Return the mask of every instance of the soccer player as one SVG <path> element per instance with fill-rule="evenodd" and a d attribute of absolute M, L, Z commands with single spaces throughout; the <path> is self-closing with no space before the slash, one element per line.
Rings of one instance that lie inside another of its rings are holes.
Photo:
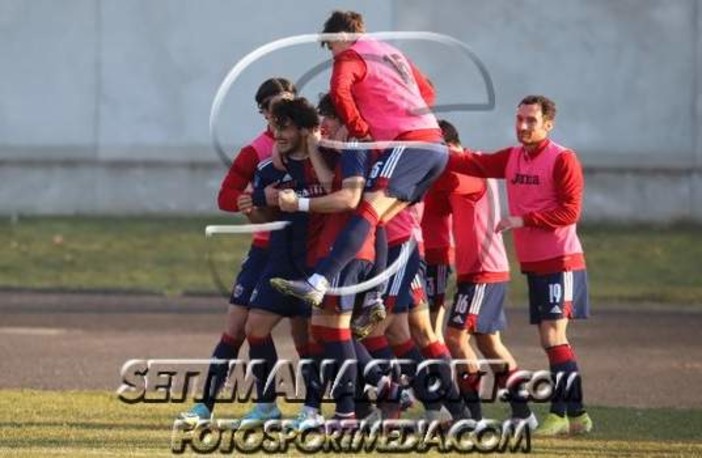
<path fill-rule="evenodd" d="M 503 307 L 509 280 L 509 266 L 501 233 L 494 232 L 500 210 L 498 190 L 495 180 L 487 180 L 463 175 L 445 174 L 434 185 L 429 193 L 426 205 L 427 209 L 436 203 L 447 202 L 451 212 L 455 247 L 455 262 L 457 277 L 457 291 L 448 316 L 446 341 L 453 357 L 458 359 L 474 361 L 478 358 L 468 342 L 473 338 L 483 356 L 489 359 L 504 361 L 506 367 L 494 367 L 498 387 L 505 390 L 510 375 L 517 371 L 517 362 L 501 340 L 500 333 L 507 325 Z M 481 375 L 476 364 L 458 366 L 458 380 L 473 419 L 481 420 L 482 414 L 479 396 Z M 512 422 L 516 425 L 523 421 L 532 431 L 539 424 L 525 402 L 509 392 L 512 411 Z M 451 123 L 441 119 L 440 124 L 451 154 L 465 154 L 457 131 Z"/>
<path fill-rule="evenodd" d="M 378 222 L 386 222 L 410 204 L 420 201 L 427 189 L 443 170 L 448 157 L 436 119 L 428 107 L 433 102 L 434 92 L 428 81 L 400 51 L 390 45 L 363 35 L 365 28 L 362 16 L 354 11 L 334 11 L 325 23 L 323 33 L 340 33 L 340 38 L 323 42 L 332 52 L 334 61 L 330 87 L 331 98 L 351 138 L 363 141 L 380 141 L 399 142 L 395 148 L 386 148 L 372 166 L 363 199 L 356 212 L 337 239 L 331 252 L 306 281 L 283 282 L 279 286 L 285 293 L 297 296 L 316 306 L 320 305 L 330 282 L 356 254 L 370 236 L 375 233 Z"/>
<path fill-rule="evenodd" d="M 356 294 L 337 296 L 325 295 L 321 310 L 314 309 L 312 320 L 312 334 L 315 342 L 323 345 L 325 359 L 336 361 L 340 366 L 347 361 L 358 361 L 359 366 L 349 366 L 347 370 L 339 373 L 338 385 L 331 391 L 336 403 L 335 420 L 355 420 L 355 386 L 359 368 L 364 372 L 364 381 L 376 387 L 382 401 L 379 405 L 384 416 L 396 417 L 399 413 L 400 403 L 392 402 L 394 398 L 402 395 L 398 386 L 377 367 L 372 366 L 366 371 L 371 358 L 366 349 L 351 337 L 350 325 Z M 326 214 L 325 223 L 318 241 L 317 258 L 323 258 L 362 198 L 368 159 L 366 151 L 357 149 L 338 151 L 321 148 L 321 152 L 313 147 L 309 151 L 317 176 L 324 176 L 331 180 L 330 194 L 311 198 L 301 197 L 291 191 L 282 191 L 279 195 L 279 205 L 282 211 L 296 212 L 300 211 Z M 353 286 L 370 277 L 375 256 L 374 240 L 370 237 L 355 257 L 331 283 L 336 287 Z M 328 95 L 323 95 L 317 107 L 322 117 L 322 135 L 331 138 L 346 139 Z M 305 407 L 298 418 L 296 426 L 299 431 L 320 426 L 320 415 Z M 328 165 L 333 165 L 333 172 Z"/>
<path fill-rule="evenodd" d="M 574 151 L 549 139 L 549 135 L 554 126 L 556 111 L 555 103 L 543 95 L 530 95 L 521 100 L 517 108 L 515 127 L 519 145 L 504 149 L 494 154 L 482 155 L 468 153 L 451 155 L 446 170 L 475 176 L 506 179 L 510 215 L 500 220 L 496 228 L 498 232 L 513 230 L 515 247 L 522 272 L 526 274 L 529 288 L 530 322 L 538 326 L 541 344 L 547 355 L 554 380 L 571 380 L 573 384 L 567 397 L 558 391 L 552 400 L 550 412 L 535 434 L 547 436 L 586 433 L 592 430 L 593 424 L 583 405 L 581 381 L 575 354 L 567 337 L 567 326 L 570 318 L 586 318 L 589 314 L 589 305 L 586 266 L 583 251 L 576 230 L 576 224 L 580 216 L 584 183 L 582 170 Z"/>
<path fill-rule="evenodd" d="M 289 223 L 285 228 L 272 232 L 270 236 L 268 261 L 251 296 L 245 328 L 250 360 L 264 361 L 252 368 L 256 379 L 257 401 L 254 409 L 242 418 L 239 427 L 244 429 L 258 426 L 271 419 L 279 419 L 281 414 L 275 402 L 276 397 L 275 384 L 266 385 L 267 377 L 277 361 L 277 353 L 270 333 L 284 317 L 290 318 L 294 343 L 301 358 L 309 358 L 308 322 L 311 310 L 303 301 L 282 295 L 272 288 L 269 281 L 273 277 L 298 278 L 305 275 L 312 266 L 314 252 L 324 220 L 316 215 L 303 212 L 290 213 L 280 213 L 279 219 Z M 254 180 L 253 193 L 238 204 L 243 211 L 252 211 L 269 206 L 265 190 L 273 184 L 278 190 L 289 190 L 310 197 L 324 194 L 325 190 L 318 180 L 308 153 L 307 140 L 319 126 L 319 120 L 315 109 L 304 97 L 290 100 L 281 100 L 273 105 L 271 115 L 277 150 L 281 157 L 285 159 L 285 169 L 279 170 L 270 159 L 259 164 Z M 308 378 L 306 384 L 311 408 L 319 409 L 319 397 L 313 393 L 315 387 Z"/>
<path fill-rule="evenodd" d="M 221 185 L 218 197 L 218 205 L 221 210 L 235 213 L 240 211 L 239 204 L 240 199 L 247 194 L 247 189 L 253 180 L 258 164 L 270 158 L 274 146 L 273 129 L 271 124 L 270 111 L 271 104 L 280 99 L 294 97 L 297 91 L 293 83 L 284 78 L 277 77 L 265 80 L 259 87 L 255 95 L 255 101 L 261 114 L 267 122 L 267 128 L 248 144 L 241 149 L 231 165 Z M 212 354 L 212 359 L 221 360 L 236 359 L 245 337 L 244 328 L 247 316 L 250 296 L 268 259 L 268 233 L 259 232 L 254 234 L 252 244 L 233 285 L 228 307 L 224 331 Z M 190 424 L 195 424 L 198 420 L 211 418 L 214 409 L 216 395 L 224 384 L 228 374 L 228 363 L 224 361 L 218 363 L 213 362 L 209 367 L 203 395 L 203 402 L 194 405 L 190 411 L 181 413 L 179 418 Z"/>

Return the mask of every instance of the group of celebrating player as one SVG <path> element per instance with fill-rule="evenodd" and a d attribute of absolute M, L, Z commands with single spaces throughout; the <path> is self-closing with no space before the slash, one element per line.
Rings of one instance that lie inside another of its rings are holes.
<path fill-rule="evenodd" d="M 335 10 L 325 22 L 323 32 L 336 37 L 322 42 L 333 54 L 330 89 L 315 106 L 297 94 L 294 85 L 285 78 L 271 78 L 262 83 L 254 97 L 268 128 L 239 152 L 221 186 L 218 200 L 221 210 L 244 213 L 254 222 L 277 220 L 288 222 L 282 230 L 256 234 L 232 291 L 225 330 L 212 355 L 203 401 L 181 415 L 182 420 L 195 422 L 212 417 L 216 395 L 228 377 L 226 360 L 236 359 L 244 339 L 249 343 L 249 359 L 266 362 L 254 366 L 257 396 L 254 408 L 240 419 L 239 428 L 260 426 L 267 420 L 281 418 L 274 386 L 264 383 L 278 356 L 271 332 L 283 318 L 290 318 L 292 337 L 299 356 L 315 363 L 304 365 L 306 400 L 294 424 L 298 430 L 321 427 L 325 421 L 320 408 L 326 381 L 336 381 L 331 393 L 335 403 L 334 420 L 352 420 L 380 414 L 381 418 L 398 418 L 415 397 L 422 402 L 427 420 L 439 420 L 445 407 L 453 421 L 472 419 L 478 428 L 482 420 L 478 358 L 469 341 L 472 337 L 483 358 L 503 363 L 490 365 L 511 406 L 511 420 L 546 436 L 587 433 L 593 424 L 584 408 L 576 357 L 566 337 L 568 319 L 588 316 L 587 280 L 584 257 L 576 231 L 584 187 L 582 171 L 574 152 L 548 139 L 555 120 L 555 103 L 543 96 L 526 96 L 517 106 L 516 129 L 519 145 L 488 155 L 463 149 L 456 129 L 447 120 L 438 121 L 430 109 L 436 92 L 426 77 L 395 47 L 366 35 L 361 14 Z M 506 324 L 503 307 L 510 272 L 501 232 L 512 229 L 518 260 L 529 285 L 530 320 L 537 328 L 553 374 L 575 383 L 575 396 L 553 398 L 549 415 L 540 424 L 526 402 L 515 390 L 516 361 L 499 337 Z M 393 275 L 358 294 L 337 294 L 336 290 L 382 277 L 390 265 Z M 505 178 L 510 216 L 501 219 L 496 178 Z M 445 313 L 444 295 L 453 264 L 458 292 Z M 421 364 L 427 360 L 462 361 L 453 375 L 448 364 Z M 321 371 L 323 359 L 339 362 L 331 374 Z M 397 366 L 371 363 L 395 359 L 412 363 Z M 374 402 L 363 392 L 366 386 L 376 387 Z"/>

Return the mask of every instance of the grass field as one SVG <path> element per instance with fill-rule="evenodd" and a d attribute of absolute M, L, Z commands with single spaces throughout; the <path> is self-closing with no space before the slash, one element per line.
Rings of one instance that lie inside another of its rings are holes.
<path fill-rule="evenodd" d="M 219 217 L 162 218 L 141 218 L 31 217 L 12 222 L 9 218 L 0 222 L 0 246 L 5 247 L 0 262 L 0 287 L 80 290 L 85 289 L 133 290 L 176 295 L 186 293 L 217 293 L 217 280 L 227 289 L 251 240 L 246 235 L 222 236 L 206 239 L 203 231 L 207 224 L 231 224 L 241 220 Z M 702 305 L 702 279 L 699 261 L 702 257 L 702 245 L 699 241 L 700 226 L 683 226 L 663 228 L 641 227 L 584 226 L 580 231 L 587 257 L 592 299 L 598 303 L 629 302 L 674 303 L 680 305 Z M 510 300 L 514 304 L 525 304 L 525 282 L 513 263 L 513 277 Z"/>
<path fill-rule="evenodd" d="M 174 415 L 187 406 L 183 404 L 145 404 L 129 405 L 121 403 L 113 392 L 84 392 L 20 391 L 0 390 L 0 455 L 23 457 L 48 456 L 170 456 L 170 442 Z M 589 409 L 598 429 L 588 437 L 572 439 L 532 439 L 532 454 L 545 457 L 614 456 L 702 456 L 702 443 L 699 433 L 702 429 L 702 412 L 688 410 L 615 408 L 593 407 Z M 243 412 L 244 407 L 238 404 L 225 404 L 218 408 L 219 418 L 235 418 Z M 488 405 L 487 413 L 499 418 L 501 407 Z M 285 406 L 284 412 L 292 416 L 297 410 L 296 406 Z M 434 452 L 428 456 L 441 456 Z"/>

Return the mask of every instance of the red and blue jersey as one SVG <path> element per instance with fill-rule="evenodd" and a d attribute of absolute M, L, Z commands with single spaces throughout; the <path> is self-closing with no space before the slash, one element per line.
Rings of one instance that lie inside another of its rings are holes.
<path fill-rule="evenodd" d="M 269 245 L 270 254 L 269 263 L 287 263 L 302 269 L 313 266 L 320 234 L 324 225 L 324 215 L 302 212 L 280 212 L 279 220 L 291 222 L 285 228 L 271 233 Z M 260 163 L 254 176 L 252 197 L 255 205 L 261 207 L 266 207 L 265 188 L 270 185 L 274 185 L 279 190 L 292 189 L 301 197 L 311 198 L 326 194 L 315 173 L 310 159 L 298 160 L 288 159 L 285 170 L 277 169 L 270 160 Z"/>

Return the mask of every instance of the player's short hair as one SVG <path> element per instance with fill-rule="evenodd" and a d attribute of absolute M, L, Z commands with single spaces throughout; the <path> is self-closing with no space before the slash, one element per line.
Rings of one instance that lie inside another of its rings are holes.
<path fill-rule="evenodd" d="M 268 108 L 267 104 L 271 98 L 276 96 L 284 92 L 289 92 L 296 96 L 297 92 L 297 89 L 291 81 L 285 78 L 279 77 L 274 77 L 266 80 L 260 85 L 255 95 L 255 100 L 260 110 Z"/>
<path fill-rule="evenodd" d="M 555 102 L 545 96 L 541 95 L 528 95 L 522 99 L 518 106 L 538 104 L 540 106 L 543 117 L 546 120 L 555 120 L 556 115 L 557 111 Z"/>
<path fill-rule="evenodd" d="M 361 14 L 354 11 L 346 11 L 334 10 L 324 24 L 322 33 L 339 33 L 343 32 L 352 33 L 365 33 L 365 27 L 363 18 Z"/>
<path fill-rule="evenodd" d="M 329 93 L 322 93 L 317 105 L 317 110 L 320 116 L 334 118 L 338 119 L 339 117 L 337 114 L 336 109 L 332 101 L 331 97 Z"/>
<path fill-rule="evenodd" d="M 293 99 L 283 99 L 273 105 L 271 109 L 271 115 L 274 125 L 278 127 L 286 126 L 290 122 L 300 129 L 312 129 L 317 127 L 321 124 L 316 109 L 306 98 L 300 97 Z"/>
<path fill-rule="evenodd" d="M 452 145 L 461 145 L 459 134 L 455 126 L 447 120 L 442 119 L 437 122 L 442 132 L 442 135 L 446 143 Z"/>

